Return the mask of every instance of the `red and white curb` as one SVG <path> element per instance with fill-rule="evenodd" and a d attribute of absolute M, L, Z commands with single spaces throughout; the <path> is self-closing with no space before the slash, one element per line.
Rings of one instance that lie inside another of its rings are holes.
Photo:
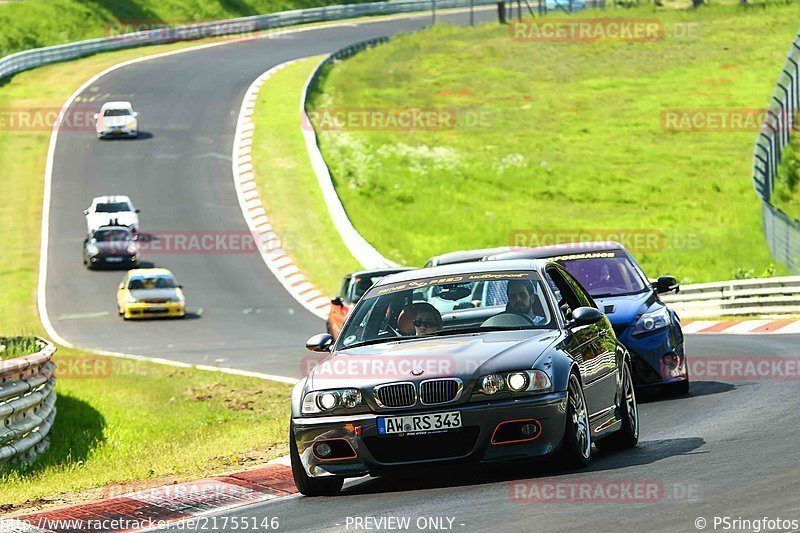
<path fill-rule="evenodd" d="M 275 66 L 258 77 L 248 88 L 240 109 L 233 146 L 232 161 L 232 173 L 240 206 L 250 230 L 257 238 L 261 255 L 267 266 L 277 279 L 296 300 L 312 313 L 322 318 L 327 318 L 330 307 L 329 298 L 316 289 L 308 279 L 302 274 L 283 248 L 279 237 L 275 232 L 267 216 L 262 199 L 257 188 L 252 160 L 252 149 L 255 127 L 252 118 L 259 91 L 262 85 L 277 72 L 301 59 L 297 59 Z"/>
<path fill-rule="evenodd" d="M 0 520 L 0 532 L 52 532 L 113 530 L 120 531 L 142 531 L 155 530 L 177 522 L 246 505 L 282 498 L 296 493 L 287 456 L 270 462 L 261 467 L 241 472 L 220 475 L 205 479 L 131 492 L 100 501 L 15 517 Z"/>
<path fill-rule="evenodd" d="M 736 335 L 779 334 L 800 334 L 800 319 L 794 318 L 787 319 L 758 319 L 739 321 L 702 321 L 704 320 L 682 322 L 682 329 L 684 334 L 732 334 Z"/>

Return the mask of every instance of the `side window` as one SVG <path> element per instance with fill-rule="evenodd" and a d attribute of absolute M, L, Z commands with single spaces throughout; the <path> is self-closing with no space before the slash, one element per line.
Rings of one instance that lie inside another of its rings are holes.
<path fill-rule="evenodd" d="M 562 272 L 556 268 L 549 268 L 546 272 L 547 281 L 553 290 L 555 295 L 558 300 L 557 304 L 563 316 L 566 320 L 571 320 L 572 316 L 572 311 L 582 306 L 581 301 L 575 293 L 571 286 L 566 280 Z"/>
<path fill-rule="evenodd" d="M 568 283 L 580 302 L 581 306 L 590 307 L 596 307 L 595 303 L 591 297 L 575 279 L 568 273 L 564 271 L 564 276 L 567 283 Z"/>

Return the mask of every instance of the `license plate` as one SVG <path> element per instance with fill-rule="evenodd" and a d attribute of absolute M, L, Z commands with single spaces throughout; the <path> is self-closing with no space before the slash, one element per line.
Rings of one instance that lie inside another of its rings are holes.
<path fill-rule="evenodd" d="M 462 424 L 460 412 L 448 412 L 444 413 L 436 413 L 420 415 L 414 415 L 391 417 L 378 417 L 377 422 L 378 434 L 385 435 L 403 433 L 423 433 L 437 431 L 456 429 L 461 428 Z"/>
<path fill-rule="evenodd" d="M 114 129 L 116 130 L 112 130 L 112 134 L 121 134 L 122 132 L 122 130 L 120 129 Z"/>
<path fill-rule="evenodd" d="M 121 257 L 108 257 L 104 259 L 106 260 L 104 261 L 113 263 L 122 262 L 123 258 Z"/>

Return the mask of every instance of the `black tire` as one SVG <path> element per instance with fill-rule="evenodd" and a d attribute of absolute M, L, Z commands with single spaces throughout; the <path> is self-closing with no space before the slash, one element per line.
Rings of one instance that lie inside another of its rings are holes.
<path fill-rule="evenodd" d="M 289 435 L 291 465 L 294 482 L 299 492 L 304 495 L 309 497 L 322 496 L 333 496 L 338 495 L 343 486 L 344 478 L 336 476 L 329 476 L 317 478 L 308 476 L 303 466 L 298 452 L 295 438 L 293 425 L 290 425 L 290 437 Z"/>
<path fill-rule="evenodd" d="M 568 381 L 567 396 L 567 409 L 564 436 L 555 457 L 556 461 L 561 468 L 570 469 L 587 467 L 591 460 L 591 430 L 584 392 L 577 374 L 571 373 Z"/>
<path fill-rule="evenodd" d="M 639 422 L 638 407 L 629 362 L 626 360 L 623 370 L 623 380 L 618 400 L 618 408 L 622 425 L 620 429 L 611 435 L 597 441 L 595 444 L 600 451 L 610 451 L 631 448 L 637 446 L 639 435 Z"/>

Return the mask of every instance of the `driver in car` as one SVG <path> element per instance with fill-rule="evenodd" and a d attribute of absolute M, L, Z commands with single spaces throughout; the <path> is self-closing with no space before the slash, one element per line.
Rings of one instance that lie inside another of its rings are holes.
<path fill-rule="evenodd" d="M 506 308 L 506 312 L 527 316 L 533 321 L 534 325 L 541 325 L 547 322 L 537 295 L 535 295 L 532 283 L 526 280 L 510 280 L 507 285 L 506 289 L 508 300 Z"/>

